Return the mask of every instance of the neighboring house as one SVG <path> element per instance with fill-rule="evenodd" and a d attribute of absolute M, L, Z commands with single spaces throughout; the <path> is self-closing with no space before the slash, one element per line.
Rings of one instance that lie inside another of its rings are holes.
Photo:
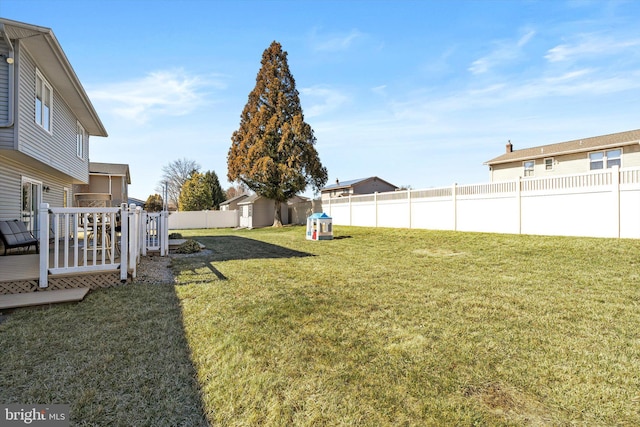
<path fill-rule="evenodd" d="M 273 200 L 254 194 L 237 204 L 240 211 L 240 227 L 253 228 L 269 226 L 273 225 L 275 214 L 275 203 Z M 281 216 L 282 224 L 288 224 L 288 206 L 286 202 L 281 204 Z"/>
<path fill-rule="evenodd" d="M 220 210 L 223 211 L 238 210 L 239 208 L 238 204 L 243 201 L 249 197 L 249 194 L 241 194 L 236 196 L 221 203 L 220 204 Z"/>
<path fill-rule="evenodd" d="M 74 184 L 89 184 L 89 136 L 107 137 L 107 133 L 72 67 L 51 29 L 0 18 L 0 220 L 22 219 L 33 232 L 38 232 L 38 207 L 42 201 L 56 207 L 72 206 Z"/>
<path fill-rule="evenodd" d="M 129 206 L 133 204 L 134 205 L 143 208 L 145 207 L 146 201 L 139 199 L 131 197 L 129 197 L 128 200 L 128 204 Z"/>
<path fill-rule="evenodd" d="M 341 182 L 338 180 L 333 184 L 324 187 L 321 191 L 321 196 L 322 200 L 338 197 L 343 197 L 351 195 L 370 194 L 377 192 L 386 192 L 398 190 L 398 187 L 375 176 L 371 177 Z"/>
<path fill-rule="evenodd" d="M 623 132 L 534 147 L 517 150 L 513 149 L 511 142 L 506 145 L 506 153 L 486 162 L 489 167 L 491 181 L 498 181 L 513 180 L 519 177 L 545 177 L 553 175 L 564 175 L 614 167 L 640 167 L 640 129 Z"/>
<path fill-rule="evenodd" d="M 89 183 L 74 186 L 74 193 L 102 193 L 111 195 L 111 206 L 117 207 L 124 203 L 128 203 L 128 187 L 131 183 L 129 168 L 127 164 L 100 163 L 90 162 L 89 167 Z"/>

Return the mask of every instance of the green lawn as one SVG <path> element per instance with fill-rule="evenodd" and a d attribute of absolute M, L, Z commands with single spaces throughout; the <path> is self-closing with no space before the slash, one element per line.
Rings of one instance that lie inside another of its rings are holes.
<path fill-rule="evenodd" d="M 82 304 L 16 312 L 0 325 L 0 345 L 2 352 L 0 402 L 71 403 L 73 419 L 87 424 L 144 425 L 197 425 L 205 416 L 212 425 L 390 425 L 640 425 L 640 241 L 337 227 L 335 241 L 306 242 L 301 226 L 247 231 L 192 230 L 181 233 L 206 245 L 212 252 L 173 260 L 179 285 L 133 285 L 91 293 Z"/>

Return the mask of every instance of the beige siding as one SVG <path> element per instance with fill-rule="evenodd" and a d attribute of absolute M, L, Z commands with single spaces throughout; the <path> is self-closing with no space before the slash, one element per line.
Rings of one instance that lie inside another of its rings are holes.
<path fill-rule="evenodd" d="M 16 219 L 21 217 L 21 185 L 23 176 L 42 182 L 43 187 L 48 187 L 50 191 L 42 193 L 42 201 L 49 204 L 53 207 L 63 207 L 63 190 L 65 186 L 71 191 L 72 184 L 68 177 L 63 175 L 57 176 L 47 174 L 36 168 L 26 166 L 12 159 L 0 156 L 0 202 L 0 220 L 11 219 Z"/>
<path fill-rule="evenodd" d="M 388 184 L 377 179 L 372 180 L 360 183 L 354 185 L 352 194 L 371 194 L 377 192 L 384 192 L 393 191 L 397 188 Z"/>
<path fill-rule="evenodd" d="M 589 152 L 585 152 L 553 157 L 553 170 L 546 170 L 545 165 L 545 158 L 535 159 L 534 173 L 533 177 L 545 177 L 557 175 L 564 175 L 587 172 L 590 170 Z M 514 180 L 524 175 L 524 161 L 518 161 L 516 162 L 494 165 L 490 172 L 490 177 L 491 181 L 501 181 Z M 621 168 L 630 167 L 640 167 L 640 145 L 623 146 L 622 162 Z"/>
<path fill-rule="evenodd" d="M 112 206 L 118 206 L 122 203 L 128 203 L 128 196 L 127 191 L 126 178 L 121 176 L 115 176 L 91 174 L 90 177 L 90 184 L 86 188 L 86 192 L 93 193 L 108 193 L 112 195 Z"/>

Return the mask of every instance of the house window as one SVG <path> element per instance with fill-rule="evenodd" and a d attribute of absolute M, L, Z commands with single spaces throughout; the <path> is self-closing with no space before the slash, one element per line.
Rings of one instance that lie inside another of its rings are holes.
<path fill-rule="evenodd" d="M 81 123 L 77 123 L 77 131 L 76 152 L 78 157 L 82 159 L 84 158 L 84 148 L 85 144 L 86 136 L 84 129 L 80 124 Z"/>
<path fill-rule="evenodd" d="M 590 170 L 598 170 L 607 168 L 611 168 L 615 166 L 621 167 L 621 159 L 622 149 L 611 150 L 591 153 L 589 154 L 590 166 Z"/>
<path fill-rule="evenodd" d="M 553 170 L 554 159 L 552 158 L 548 158 L 544 159 L 545 171 L 546 169 L 548 171 Z"/>
<path fill-rule="evenodd" d="M 51 133 L 51 114 L 53 102 L 53 91 L 51 86 L 37 69 L 36 72 L 36 82 L 35 105 L 35 122 L 47 131 Z"/>
<path fill-rule="evenodd" d="M 535 162 L 533 161 L 525 161 L 524 163 L 523 161 L 524 171 L 524 177 L 527 177 L 534 176 L 534 166 Z"/>

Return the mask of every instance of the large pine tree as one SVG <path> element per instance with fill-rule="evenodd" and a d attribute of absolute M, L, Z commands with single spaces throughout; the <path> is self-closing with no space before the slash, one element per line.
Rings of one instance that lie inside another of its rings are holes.
<path fill-rule="evenodd" d="M 233 181 L 240 181 L 256 193 L 275 202 L 274 226 L 282 226 L 280 206 L 282 202 L 303 191 L 311 184 L 316 192 L 327 182 L 327 170 L 322 165 L 314 145 L 316 141 L 312 128 L 305 122 L 297 90 L 287 62 L 287 54 L 275 40 L 263 54 L 261 64 L 256 80 L 256 86 L 251 92 L 242 113 L 239 129 L 234 132 L 231 139 L 232 143 L 228 155 L 228 180 Z"/>

